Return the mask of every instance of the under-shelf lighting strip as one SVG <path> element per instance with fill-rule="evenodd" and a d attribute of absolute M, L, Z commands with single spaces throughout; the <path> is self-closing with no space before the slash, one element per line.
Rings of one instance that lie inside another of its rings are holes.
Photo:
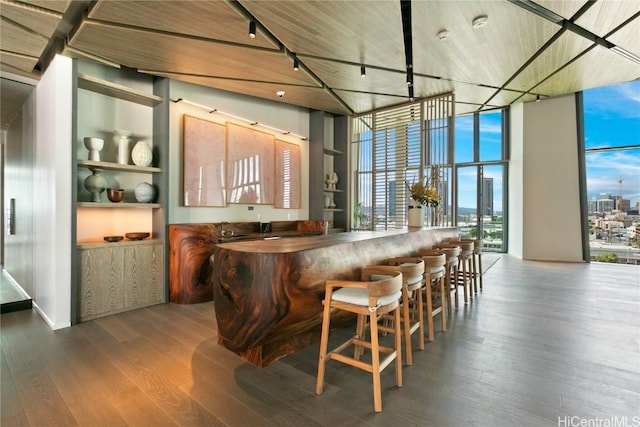
<path fill-rule="evenodd" d="M 180 103 L 180 102 L 199 108 L 206 110 L 211 114 L 220 114 L 234 119 L 240 121 L 244 122 L 252 126 L 257 126 L 268 129 L 275 132 L 279 133 L 283 135 L 292 136 L 304 141 L 308 140 L 308 137 L 300 135 L 274 127 L 255 121 L 247 119 L 228 113 L 222 111 L 208 106 L 187 100 L 182 98 L 177 99 L 172 101 L 176 103 Z"/>

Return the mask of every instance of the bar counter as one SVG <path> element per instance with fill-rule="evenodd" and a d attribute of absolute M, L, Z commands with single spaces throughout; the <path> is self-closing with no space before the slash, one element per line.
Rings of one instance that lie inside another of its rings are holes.
<path fill-rule="evenodd" d="M 358 280 L 363 266 L 380 262 L 390 257 L 414 255 L 418 249 L 429 248 L 445 239 L 459 236 L 457 228 L 430 228 L 413 231 L 401 230 L 370 232 L 363 231 L 316 236 L 245 241 L 218 244 L 211 259 L 211 282 L 219 335 L 218 342 L 255 365 L 262 367 L 319 340 L 322 320 L 322 304 L 326 279 Z M 341 328 L 353 321 L 352 316 L 336 315 L 332 319 L 332 327 Z"/>

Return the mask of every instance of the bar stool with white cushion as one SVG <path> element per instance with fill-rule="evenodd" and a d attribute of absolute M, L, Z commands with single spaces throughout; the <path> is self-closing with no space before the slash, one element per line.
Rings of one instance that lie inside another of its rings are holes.
<path fill-rule="evenodd" d="M 465 303 L 468 303 L 467 290 L 469 299 L 473 298 L 474 266 L 473 262 L 474 252 L 474 242 L 470 240 L 452 240 L 447 243 L 450 245 L 455 245 L 461 247 L 461 252 L 459 257 L 458 274 L 458 285 L 463 286 L 465 299 Z M 440 245 L 437 247 L 441 247 L 445 245 Z"/>
<path fill-rule="evenodd" d="M 323 391 L 326 362 L 332 359 L 372 373 L 374 402 L 374 412 L 382 412 L 380 372 L 395 360 L 396 372 L 396 386 L 402 387 L 401 329 L 400 300 L 402 296 L 402 272 L 392 272 L 390 278 L 388 271 L 371 268 L 363 268 L 360 281 L 336 280 L 327 280 L 324 304 L 316 393 L 320 395 Z M 370 341 L 366 340 L 363 328 L 358 327 L 358 333 L 332 350 L 327 352 L 331 312 L 337 310 L 343 310 L 357 314 L 359 326 L 368 320 L 370 331 Z M 378 325 L 378 318 L 385 313 L 394 313 L 394 348 L 379 344 Z M 352 345 L 366 348 L 371 351 L 371 363 L 360 360 L 360 352 L 356 350 L 353 358 L 341 352 Z M 386 353 L 385 358 L 380 359 L 380 353 Z"/>
<path fill-rule="evenodd" d="M 454 292 L 454 299 L 455 307 L 457 308 L 459 304 L 458 289 L 458 270 L 459 256 L 461 252 L 461 247 L 454 245 L 450 245 L 442 244 L 445 246 L 438 246 L 431 249 L 422 249 L 417 252 L 417 256 L 438 255 L 444 253 L 446 257 L 445 272 L 445 287 L 447 307 L 447 311 L 448 315 L 452 315 L 451 293 Z"/>
<path fill-rule="evenodd" d="M 469 283 L 469 297 L 473 299 L 473 295 L 478 293 L 478 275 L 475 255 L 476 245 L 476 240 L 464 239 L 458 240 L 449 240 L 449 243 L 456 245 L 460 245 L 462 252 L 460 258 L 462 269 L 460 280 Z"/>
<path fill-rule="evenodd" d="M 403 322 L 403 330 L 405 341 L 405 347 L 406 361 L 407 365 L 412 365 L 412 348 L 411 335 L 418 330 L 419 334 L 419 349 L 424 350 L 424 329 L 423 298 L 425 263 L 421 258 L 411 257 L 398 257 L 384 260 L 381 264 L 368 267 L 383 269 L 390 272 L 399 271 L 403 274 L 402 300 L 401 307 Z M 384 317 L 389 320 L 392 320 L 389 313 Z M 380 330 L 386 330 L 382 326 Z"/>

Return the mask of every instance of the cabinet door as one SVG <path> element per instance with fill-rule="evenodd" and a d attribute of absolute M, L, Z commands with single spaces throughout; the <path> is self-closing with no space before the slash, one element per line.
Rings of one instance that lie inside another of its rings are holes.
<path fill-rule="evenodd" d="M 123 251 L 114 246 L 113 248 L 92 248 L 79 251 L 79 318 L 84 319 L 93 318 L 105 313 L 120 311 L 123 307 L 123 255 Z"/>
<path fill-rule="evenodd" d="M 124 278 L 124 305 L 126 308 L 131 307 L 140 307 L 163 302 L 162 275 L 162 244 L 155 244 L 153 245 L 139 245 L 126 247 L 124 259 L 124 271 L 127 272 Z"/>

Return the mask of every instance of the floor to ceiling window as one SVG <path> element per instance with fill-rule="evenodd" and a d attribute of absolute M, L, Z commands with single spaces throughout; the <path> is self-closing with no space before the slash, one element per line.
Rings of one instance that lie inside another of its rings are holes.
<path fill-rule="evenodd" d="M 446 94 L 418 102 L 353 117 L 351 123 L 354 194 L 353 215 L 351 219 L 352 230 L 385 230 L 407 227 L 409 191 L 411 185 L 428 177 L 438 176 L 434 184 L 440 196 L 440 205 L 436 208 L 425 208 L 424 225 L 452 225 L 451 203 L 452 174 L 452 133 L 454 94 Z"/>
<path fill-rule="evenodd" d="M 483 238 L 485 250 L 502 252 L 506 251 L 506 188 L 508 145 L 506 127 L 508 122 L 506 110 L 494 110 L 455 118 L 455 202 L 456 224 L 462 233 L 475 238 Z"/>
<path fill-rule="evenodd" d="M 616 262 L 640 265 L 640 81 L 636 81 L 584 91 L 582 95 L 586 176 L 586 207 L 589 226 L 589 245 L 591 261 Z"/>

